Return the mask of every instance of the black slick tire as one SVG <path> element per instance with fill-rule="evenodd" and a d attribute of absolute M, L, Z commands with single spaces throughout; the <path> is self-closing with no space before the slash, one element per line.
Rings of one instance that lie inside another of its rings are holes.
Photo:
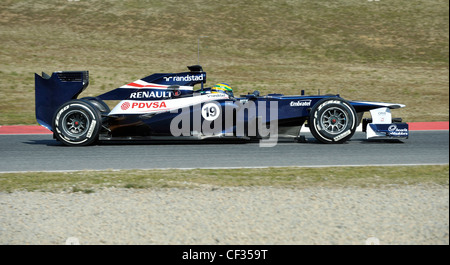
<path fill-rule="evenodd" d="M 310 131 L 315 138 L 322 143 L 335 144 L 343 143 L 350 139 L 354 134 L 358 123 L 358 119 L 355 110 L 351 104 L 340 98 L 334 97 L 332 98 L 325 98 L 316 103 L 311 110 L 309 120 Z"/>
<path fill-rule="evenodd" d="M 55 113 L 53 119 L 53 130 L 55 138 L 66 145 L 73 146 L 83 146 L 92 144 L 97 140 L 102 123 L 100 111 L 91 103 L 85 100 L 72 100 L 65 103 L 61 106 L 58 109 Z"/>

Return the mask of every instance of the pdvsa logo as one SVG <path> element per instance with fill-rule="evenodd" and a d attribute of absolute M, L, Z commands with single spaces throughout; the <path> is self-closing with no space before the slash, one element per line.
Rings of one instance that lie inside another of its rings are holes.
<path fill-rule="evenodd" d="M 163 109 L 167 108 L 166 103 L 163 101 L 157 101 L 155 102 L 132 102 L 130 105 L 130 102 L 126 102 L 122 103 L 121 108 L 122 110 L 135 109 Z"/>
<path fill-rule="evenodd" d="M 122 110 L 126 110 L 130 107 L 130 103 L 128 102 L 124 102 L 123 104 L 122 102 L 121 108 Z"/>

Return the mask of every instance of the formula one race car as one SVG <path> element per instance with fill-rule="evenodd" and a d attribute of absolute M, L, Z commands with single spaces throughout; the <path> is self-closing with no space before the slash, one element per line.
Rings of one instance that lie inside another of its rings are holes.
<path fill-rule="evenodd" d="M 189 72 L 154 74 L 94 97 L 76 98 L 89 85 L 89 71 L 64 71 L 54 72 L 51 76 L 44 73 L 40 76 L 35 73 L 35 92 L 36 118 L 39 124 L 52 131 L 56 139 L 67 145 L 89 145 L 98 140 L 123 140 L 190 139 L 227 138 L 276 142 L 279 137 L 299 140 L 302 126 L 308 126 L 312 135 L 321 143 L 344 143 L 353 136 L 358 125 L 362 122 L 362 130 L 366 133 L 367 139 L 407 139 L 409 134 L 408 125 L 397 118 L 392 118 L 390 109 L 406 107 L 401 104 L 345 100 L 338 95 L 317 95 L 305 96 L 303 89 L 300 96 L 287 96 L 280 94 L 261 95 L 258 91 L 238 97 L 234 96 L 231 87 L 223 82 L 212 87 L 205 87 L 206 74 L 200 65 L 188 66 Z M 104 102 L 119 102 L 112 109 Z M 370 112 L 372 119 L 363 118 L 364 112 Z M 200 88 L 193 90 L 198 83 Z"/>

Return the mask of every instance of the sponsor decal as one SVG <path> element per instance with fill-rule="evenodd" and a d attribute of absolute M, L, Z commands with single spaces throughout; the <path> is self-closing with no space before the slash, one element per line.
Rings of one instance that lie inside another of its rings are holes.
<path fill-rule="evenodd" d="M 205 95 L 209 98 L 217 98 L 222 99 L 220 98 L 227 99 L 230 97 L 228 95 L 219 93 L 214 93 L 210 94 L 207 94 Z"/>
<path fill-rule="evenodd" d="M 304 107 L 311 106 L 311 100 L 299 100 L 297 101 L 291 101 L 290 104 L 291 107 Z"/>
<path fill-rule="evenodd" d="M 350 133 L 351 135 L 351 130 L 347 130 L 347 131 L 333 138 L 334 141 L 338 141 L 343 138 L 349 135 Z"/>
<path fill-rule="evenodd" d="M 391 132 L 398 130 L 397 129 L 397 125 L 395 124 L 393 124 L 389 126 L 388 130 Z"/>
<path fill-rule="evenodd" d="M 407 128 L 403 128 L 403 129 L 398 128 L 396 124 L 393 124 L 388 127 L 389 135 L 392 136 L 408 136 L 408 130 Z"/>
<path fill-rule="evenodd" d="M 131 100 L 125 100 L 119 103 L 110 113 L 110 115 L 123 114 L 136 114 L 156 112 L 164 111 L 174 109 L 178 109 L 214 100 L 229 99 L 228 95 L 224 94 L 211 95 L 207 94 L 209 95 L 205 95 L 183 98 L 176 98 L 160 100 L 151 101 Z"/>
<path fill-rule="evenodd" d="M 327 105 L 332 104 L 340 104 L 343 102 L 336 100 L 328 100 L 330 101 L 326 101 L 317 108 L 318 112 L 319 111 L 324 107 Z"/>
<path fill-rule="evenodd" d="M 395 131 L 389 133 L 390 136 L 408 136 L 408 130 L 406 129 L 399 129 Z"/>
<path fill-rule="evenodd" d="M 171 82 L 169 81 L 178 82 L 183 82 L 198 81 L 202 81 L 204 80 L 204 76 L 202 75 L 186 75 L 184 76 L 175 76 L 163 77 L 166 82 Z"/>
<path fill-rule="evenodd" d="M 131 109 L 136 109 L 134 108 L 141 109 L 158 109 L 167 108 L 166 103 L 163 101 L 157 101 L 155 102 L 133 102 L 131 105 Z"/>
<path fill-rule="evenodd" d="M 165 101 L 153 101 L 137 102 L 131 101 L 133 102 L 124 101 L 120 106 L 120 108 L 123 112 L 124 113 L 136 111 L 140 113 L 147 111 L 163 110 L 167 109 L 167 106 Z"/>
<path fill-rule="evenodd" d="M 90 127 L 87 133 L 86 138 L 91 138 L 93 132 L 95 128 L 96 123 L 97 123 L 95 119 L 93 119 Z"/>
<path fill-rule="evenodd" d="M 381 136 L 386 135 L 386 136 L 397 137 L 408 137 L 409 135 L 409 130 L 406 126 L 405 124 L 369 124 L 371 128 L 373 131 Z"/>
<path fill-rule="evenodd" d="M 378 122 L 383 123 L 385 122 L 385 120 L 387 113 L 386 111 L 382 111 L 378 112 Z M 394 124 L 395 128 L 396 128 L 396 127 Z"/>
<path fill-rule="evenodd" d="M 123 110 L 127 110 L 130 106 L 130 103 L 129 102 L 125 102 L 121 105 L 121 109 Z"/>
<path fill-rule="evenodd" d="M 68 104 L 67 106 L 60 110 L 57 115 L 55 121 L 55 125 L 58 126 L 59 126 L 59 120 L 62 113 L 70 107 Z"/>
<path fill-rule="evenodd" d="M 131 93 L 129 98 L 132 99 L 151 98 L 170 98 L 172 95 L 172 91 L 141 91 L 137 92 Z"/>

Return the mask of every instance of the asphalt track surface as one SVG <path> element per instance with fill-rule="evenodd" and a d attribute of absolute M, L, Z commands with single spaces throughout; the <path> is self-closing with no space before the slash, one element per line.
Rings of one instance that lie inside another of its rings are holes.
<path fill-rule="evenodd" d="M 410 131 L 410 138 L 402 141 L 370 141 L 365 139 L 365 134 L 361 132 L 356 132 L 352 139 L 345 144 L 333 145 L 320 144 L 309 133 L 305 134 L 307 143 L 300 143 L 281 141 L 274 147 L 260 147 L 260 143 L 226 142 L 209 141 L 205 142 L 105 142 L 93 146 L 83 147 L 67 147 L 53 139 L 50 134 L 40 135 L 36 134 L 28 135 L 0 135 L 0 172 L 45 171 L 100 170 L 175 168 L 218 168 L 273 167 L 293 166 L 302 167 L 388 165 L 414 165 L 449 164 L 449 130 L 440 131 Z"/>

